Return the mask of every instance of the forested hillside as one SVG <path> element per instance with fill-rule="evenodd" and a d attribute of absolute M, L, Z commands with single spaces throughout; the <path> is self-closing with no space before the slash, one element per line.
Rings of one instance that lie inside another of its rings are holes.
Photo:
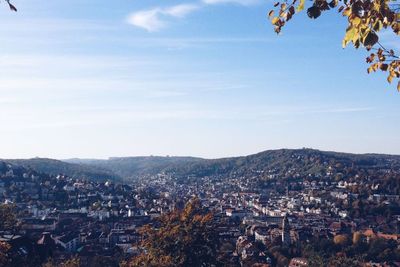
<path fill-rule="evenodd" d="M 118 180 L 133 181 L 138 178 L 164 173 L 179 178 L 212 176 L 233 177 L 244 176 L 248 177 L 255 176 L 268 179 L 273 178 L 285 179 L 290 178 L 315 177 L 328 177 L 338 178 L 343 177 L 348 178 L 392 175 L 400 170 L 400 156 L 375 154 L 353 154 L 321 151 L 310 149 L 282 149 L 278 150 L 271 150 L 247 156 L 217 159 L 205 159 L 190 157 L 161 157 L 157 156 L 141 157 L 131 157 L 111 158 L 107 160 L 85 159 L 74 159 L 63 161 L 37 158 L 26 160 L 5 160 L 10 163 L 32 169 L 39 172 L 51 174 L 64 174 L 74 178 L 79 177 L 98 180 Z"/>
<path fill-rule="evenodd" d="M 131 180 L 142 176 L 153 175 L 159 173 L 166 173 L 176 177 L 183 177 L 223 176 L 227 177 L 234 176 L 250 176 L 284 178 L 291 178 L 311 176 L 316 177 L 325 177 L 328 173 L 330 177 L 350 177 L 374 175 L 378 173 L 381 175 L 390 171 L 392 173 L 400 170 L 400 156 L 375 154 L 354 154 L 322 151 L 311 149 L 282 149 L 278 150 L 271 150 L 247 156 L 217 159 L 206 159 L 187 157 L 139 157 L 111 158 L 107 160 L 73 160 L 71 162 L 93 166 L 108 170 L 125 179 Z"/>
<path fill-rule="evenodd" d="M 27 169 L 34 170 L 38 172 L 53 175 L 63 174 L 73 178 L 80 178 L 94 180 L 98 181 L 113 180 L 121 180 L 121 177 L 115 174 L 111 171 L 97 166 L 92 166 L 80 164 L 74 164 L 52 159 L 38 158 L 24 160 L 20 159 L 4 160 L 7 162 L 17 166 L 21 166 Z"/>

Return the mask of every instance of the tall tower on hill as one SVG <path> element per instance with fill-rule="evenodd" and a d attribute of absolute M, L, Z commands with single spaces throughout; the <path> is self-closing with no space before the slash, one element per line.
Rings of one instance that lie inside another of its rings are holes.
<path fill-rule="evenodd" d="M 282 222 L 282 244 L 285 248 L 286 247 L 290 246 L 291 242 L 290 233 L 290 228 L 288 218 L 286 214 Z"/>

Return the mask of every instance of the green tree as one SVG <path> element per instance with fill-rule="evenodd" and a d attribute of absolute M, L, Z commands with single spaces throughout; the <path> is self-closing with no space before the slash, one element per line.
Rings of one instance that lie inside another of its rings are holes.
<path fill-rule="evenodd" d="M 329 266 L 347 267 L 357 267 L 361 266 L 360 262 L 353 258 L 341 257 L 332 257 L 329 262 Z"/>
<path fill-rule="evenodd" d="M 324 258 L 317 254 L 312 254 L 308 259 L 308 266 L 311 267 L 320 267 L 325 266 L 325 263 Z"/>
<path fill-rule="evenodd" d="M 383 30 L 390 31 L 396 36 L 400 35 L 400 4 L 395 0 L 311 0 L 307 10 L 307 14 L 310 18 L 315 19 L 319 17 L 322 12 L 335 9 L 348 19 L 348 23 L 342 43 L 345 48 L 349 43 L 353 44 L 355 48 L 363 47 L 367 50 L 373 52 L 365 59 L 369 64 L 368 73 L 380 70 L 388 73 L 387 79 L 390 84 L 394 78 L 400 78 L 400 59 L 399 54 L 392 49 L 381 44 L 379 35 Z M 283 0 L 274 4 L 275 9 L 269 12 L 269 17 L 277 33 L 280 33 L 285 24 L 296 14 L 305 9 L 307 4 L 305 0 Z M 400 92 L 400 81 L 397 82 L 397 88 Z"/>

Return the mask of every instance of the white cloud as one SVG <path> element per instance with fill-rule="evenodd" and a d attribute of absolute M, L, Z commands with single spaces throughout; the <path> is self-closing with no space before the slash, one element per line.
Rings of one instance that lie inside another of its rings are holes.
<path fill-rule="evenodd" d="M 199 9 L 199 6 L 194 4 L 181 4 L 179 5 L 173 6 L 169 8 L 165 9 L 165 11 L 164 13 L 174 17 L 184 17 L 189 14 L 198 9 Z"/>
<path fill-rule="evenodd" d="M 181 5 L 170 6 L 172 7 L 163 8 L 157 7 L 152 9 L 140 11 L 131 14 L 128 18 L 128 23 L 133 25 L 147 30 L 148 31 L 152 32 L 160 30 L 166 27 L 170 18 L 182 18 L 186 16 L 199 8 L 199 6 L 195 4 L 179 4 Z"/>
<path fill-rule="evenodd" d="M 155 7 L 150 9 L 138 11 L 130 14 L 128 17 L 127 22 L 137 27 L 142 28 L 150 32 L 158 31 L 166 27 L 172 18 L 183 18 L 195 11 L 208 5 L 229 4 L 235 4 L 244 6 L 248 6 L 258 4 L 262 1 L 260 0 L 201 0 L 197 3 L 184 4 L 180 4 L 168 7 Z"/>
<path fill-rule="evenodd" d="M 146 29 L 148 31 L 157 31 L 165 27 L 166 26 L 166 22 L 161 19 L 160 17 L 162 9 L 158 8 L 154 8 L 154 9 L 142 11 L 139 11 L 130 15 L 128 18 L 128 23 L 129 23 L 135 26 Z"/>
<path fill-rule="evenodd" d="M 260 3 L 260 0 L 202 0 L 203 2 L 204 3 L 209 5 L 224 4 L 237 4 L 246 6 Z"/>

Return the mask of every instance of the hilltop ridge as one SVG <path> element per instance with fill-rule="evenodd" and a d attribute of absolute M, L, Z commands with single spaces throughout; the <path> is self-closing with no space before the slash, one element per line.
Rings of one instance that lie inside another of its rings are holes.
<path fill-rule="evenodd" d="M 301 149 L 287 149 L 269 150 L 246 156 L 231 157 L 216 159 L 208 159 L 193 157 L 155 156 L 121 157 L 112 157 L 108 159 L 80 159 L 58 160 L 42 158 L 24 159 L 12 159 L 4 161 L 40 172 L 51 174 L 63 174 L 73 177 L 80 177 L 89 179 L 100 180 L 132 181 L 141 177 L 155 175 L 159 173 L 166 173 L 178 177 L 192 176 L 196 177 L 209 176 L 250 176 L 255 174 L 268 173 L 284 178 L 290 175 L 290 170 L 297 170 L 298 175 L 322 175 L 326 173 L 329 167 L 335 166 L 337 172 L 344 172 L 366 170 L 390 169 L 395 170 L 400 168 L 400 156 L 396 155 L 376 154 L 355 154 L 305 148 Z"/>

